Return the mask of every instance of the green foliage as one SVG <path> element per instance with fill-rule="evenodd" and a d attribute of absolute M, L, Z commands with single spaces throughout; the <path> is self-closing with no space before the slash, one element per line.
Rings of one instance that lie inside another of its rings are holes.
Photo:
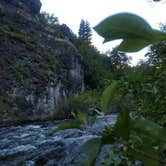
<path fill-rule="evenodd" d="M 88 126 L 88 114 L 83 112 L 81 112 L 79 111 L 78 113 L 73 116 L 75 116 L 75 120 L 76 119 L 82 124 L 86 126 Z"/>
<path fill-rule="evenodd" d="M 83 147 L 87 154 L 87 158 L 81 161 L 81 165 L 93 165 L 103 145 L 108 144 L 122 144 L 123 149 L 112 149 L 105 160 L 103 161 L 103 165 L 126 165 L 130 166 L 134 164 L 137 159 L 145 166 L 152 166 L 165 165 L 166 163 L 164 151 L 166 150 L 166 129 L 148 119 L 160 119 L 165 110 L 165 92 L 164 94 L 165 84 L 165 65 L 164 61 L 161 57 L 163 49 L 158 52 L 154 52 L 158 55 L 161 52 L 159 63 L 153 63 L 154 66 L 150 66 L 146 64 L 133 68 L 134 70 L 129 73 L 125 77 L 118 81 L 113 81 L 111 85 L 107 87 L 103 93 L 101 101 L 101 107 L 103 112 L 106 113 L 112 105 L 119 105 L 126 96 L 130 96 L 136 104 L 136 114 L 130 114 L 127 108 L 122 105 L 121 110 L 118 116 L 117 121 L 114 126 L 106 126 L 104 131 L 101 137 L 92 139 L 85 143 Z M 147 45 L 152 44 L 155 42 L 165 39 L 165 34 L 161 32 L 154 30 L 141 18 L 131 14 L 126 13 L 113 16 L 105 20 L 99 25 L 97 27 L 97 31 L 107 39 L 105 40 L 124 39 L 120 47 L 121 50 L 126 51 L 135 51 L 140 49 Z M 77 111 L 73 111 L 72 113 L 77 120 L 73 124 L 73 126 L 69 123 L 61 127 L 61 129 L 73 127 L 81 128 L 88 125 L 88 114 Z M 143 118 L 140 114 L 149 118 L 147 119 Z M 159 92 L 159 88 L 163 90 L 163 92 Z M 134 43 L 138 44 L 136 46 L 132 44 Z M 131 24 L 127 25 L 130 20 Z M 138 28 L 138 32 L 134 30 Z M 117 158 L 117 152 L 119 156 Z"/>
<path fill-rule="evenodd" d="M 123 144 L 123 148 L 112 149 L 105 160 L 103 161 L 103 165 L 110 165 L 110 163 L 115 164 L 113 165 L 124 164 L 130 166 L 137 160 L 141 161 L 145 166 L 150 166 L 148 165 L 156 166 L 160 163 L 166 164 L 166 162 L 162 157 L 164 151 L 166 146 L 166 133 L 165 129 L 153 122 L 145 119 L 135 117 L 130 115 L 128 111 L 121 111 L 114 126 L 106 126 L 101 138 L 96 138 L 91 140 L 87 142 L 83 145 L 84 151 L 85 149 L 86 158 L 82 158 L 84 159 L 79 162 L 83 165 L 93 165 L 103 145 L 108 144 L 118 143 L 119 144 Z M 77 118 L 72 122 L 68 122 L 59 126 L 55 131 L 60 131 L 58 130 L 72 128 L 86 129 L 88 122 L 88 115 L 81 112 L 79 112 L 73 115 Z M 117 87 L 114 91 L 114 96 L 119 91 Z M 118 83 L 122 85 L 118 82 L 114 82 L 114 86 Z M 116 161 L 115 158 L 119 158 Z"/>
<path fill-rule="evenodd" d="M 166 149 L 166 131 L 164 128 L 149 119 L 152 119 L 160 123 L 163 116 L 165 120 L 165 85 L 165 61 L 163 57 L 165 57 L 165 46 L 162 45 L 162 48 L 157 46 L 154 52 L 161 59 L 149 64 L 143 64 L 135 68 L 124 76 L 121 80 L 113 81 L 111 85 L 106 88 L 102 95 L 101 104 L 102 111 L 105 113 L 114 105 L 118 105 L 120 112 L 118 116 L 117 121 L 114 126 L 106 126 L 104 131 L 101 137 L 91 139 L 83 145 L 87 158 L 81 160 L 81 165 L 93 165 L 104 144 L 121 144 L 123 148 L 112 149 L 105 160 L 103 161 L 103 165 L 127 165 L 129 166 L 134 165 L 136 160 L 140 160 L 143 165 L 147 166 L 151 165 L 152 166 L 165 165 L 166 163 L 165 159 L 166 157 L 164 153 Z M 165 33 L 158 31 L 152 29 L 145 20 L 135 15 L 126 13 L 122 14 L 116 15 L 105 20 L 99 25 L 96 28 L 99 33 L 107 40 L 124 39 L 120 47 L 121 50 L 126 51 L 135 51 L 141 49 L 146 46 L 165 39 Z M 58 112 L 59 114 L 64 112 L 69 113 L 67 117 L 73 116 L 76 119 L 72 122 L 68 122 L 59 126 L 56 131 L 73 127 L 85 130 L 89 123 L 89 108 L 94 108 L 93 104 L 88 105 L 89 98 L 86 102 L 87 96 L 82 97 L 77 97 L 77 99 L 67 101 L 66 106 Z M 88 52 L 86 65 L 89 67 L 91 64 L 94 69 L 100 62 L 97 60 L 93 67 L 94 62 L 90 60 L 101 59 L 95 55 L 100 55 L 90 46 L 85 44 L 78 47 L 86 56 Z M 134 101 L 136 109 L 136 113 L 129 113 L 129 109 L 120 103 L 127 97 L 132 97 L 130 102 Z M 95 82 L 99 78 L 102 82 L 104 77 L 95 75 Z M 95 70 L 91 69 L 87 69 L 92 72 L 92 76 Z M 147 119 L 144 118 L 140 115 L 144 115 Z M 131 24 L 127 25 L 130 20 Z M 136 28 L 139 31 L 135 31 Z M 163 92 L 160 91 L 161 88 Z"/>
<path fill-rule="evenodd" d="M 96 118 L 96 116 L 88 115 L 88 113 L 87 112 L 83 112 L 79 111 L 76 113 L 72 113 L 74 118 L 74 120 L 71 120 L 63 123 L 59 125 L 52 131 L 55 132 L 62 130 L 74 128 L 83 129 L 87 130 L 89 128 L 88 125 L 91 125 L 93 122 L 94 124 L 94 122 Z"/>
<path fill-rule="evenodd" d="M 129 115 L 128 111 L 122 111 L 119 115 L 117 119 L 117 121 L 112 132 L 112 128 L 110 129 L 111 131 L 109 132 L 109 128 L 107 128 L 107 132 L 102 136 L 105 138 L 102 138 L 104 143 L 109 143 L 109 139 L 111 144 L 113 140 L 116 141 L 118 140 L 125 145 L 126 145 L 128 154 L 129 154 L 134 158 L 141 161 L 146 165 L 158 165 L 161 161 L 162 163 L 166 162 L 161 159 L 161 154 L 163 151 L 162 147 L 165 146 L 166 140 L 166 133 L 165 129 L 153 122 L 152 121 L 138 118 L 131 119 Z M 135 97 L 135 100 L 139 103 L 144 100 L 146 104 L 145 105 L 152 100 L 151 96 L 154 94 L 154 98 L 157 92 L 157 91 L 154 87 L 151 92 L 150 88 L 148 91 L 145 87 L 144 89 L 144 85 L 143 83 L 141 87 L 139 82 L 143 79 L 147 81 L 148 80 L 152 78 L 151 76 L 147 77 L 142 77 L 142 73 L 137 73 L 139 74 L 133 73 L 132 83 L 133 85 L 132 89 L 130 86 L 131 81 L 128 77 L 128 82 L 124 82 L 124 80 L 120 83 L 119 81 L 119 87 L 121 90 L 120 92 L 123 94 L 132 93 L 133 97 Z M 114 95 L 119 94 L 119 90 L 117 88 L 114 92 Z M 148 114 L 150 114 L 154 113 L 149 110 Z M 146 93 L 147 93 L 147 98 L 144 98 Z M 164 105 L 160 104 L 159 104 L 160 108 Z M 115 137 L 111 139 L 108 138 L 111 137 Z M 140 87 L 139 89 L 136 88 Z"/>
<path fill-rule="evenodd" d="M 161 124 L 165 125 L 165 105 L 166 107 L 165 98 L 165 88 L 164 84 L 165 80 L 165 50 L 165 42 L 161 40 L 165 40 L 165 33 L 158 31 L 152 29 L 145 20 L 135 15 L 127 13 L 122 13 L 110 17 L 101 22 L 98 26 L 95 27 L 98 32 L 108 40 L 112 40 L 118 38 L 120 38 L 128 41 L 128 38 L 132 38 L 132 42 L 141 49 L 143 46 L 137 45 L 133 36 L 137 36 L 138 39 L 141 38 L 144 40 L 150 37 L 149 44 L 152 44 L 156 42 L 161 41 L 161 42 L 151 46 L 151 51 L 147 55 L 150 57 L 148 63 L 142 65 L 135 68 L 131 71 L 125 74 L 126 78 L 122 80 L 121 88 L 121 93 L 129 96 L 133 98 L 132 100 L 135 104 L 137 112 L 150 119 L 152 119 Z M 126 44 L 133 49 L 132 43 Z M 126 47 L 124 51 L 132 51 Z M 132 22 L 129 25 L 125 25 L 128 21 Z M 135 31 L 136 27 L 135 26 L 140 27 Z M 146 31 L 146 34 L 142 33 Z M 162 89 L 162 91 L 159 90 Z M 123 42 L 122 45 L 123 47 Z"/>
<path fill-rule="evenodd" d="M 41 23 L 42 24 L 45 26 L 55 26 L 56 24 L 60 24 L 59 23 L 57 16 L 56 18 L 54 14 L 50 14 L 46 12 L 42 12 L 38 15 L 39 19 L 39 20 Z"/>
<path fill-rule="evenodd" d="M 137 113 L 143 115 L 143 116 L 156 122 L 163 125 L 166 121 L 164 119 L 166 103 L 165 96 L 165 83 L 166 79 L 165 70 L 163 67 L 159 68 L 152 66 L 147 65 L 143 65 L 141 66 L 135 67 L 133 71 L 132 72 L 127 74 L 125 79 L 123 80 L 122 80 L 124 84 L 123 89 L 128 95 L 132 96 L 132 100 L 134 100 L 135 105 Z M 162 89 L 162 91 L 159 90 Z"/>
<path fill-rule="evenodd" d="M 150 47 L 150 51 L 144 56 L 148 57 L 148 59 L 147 63 L 151 65 L 152 64 L 158 67 L 160 67 L 166 64 L 166 58 L 165 60 L 166 52 L 166 42 L 160 42 L 160 43 L 153 45 Z"/>
<path fill-rule="evenodd" d="M 115 125 L 115 135 L 120 137 L 125 140 L 128 140 L 129 139 L 131 124 L 129 114 L 129 112 L 125 110 L 125 111 L 120 112 L 119 117 L 118 115 L 117 121 Z"/>
<path fill-rule="evenodd" d="M 104 20 L 96 26 L 94 28 L 98 34 L 105 38 L 104 42 L 105 42 L 118 39 L 123 39 L 123 41 L 118 48 L 119 51 L 129 52 L 133 52 L 138 51 L 143 48 L 149 45 L 150 44 L 156 43 L 160 41 L 162 41 L 166 39 L 166 33 L 161 32 L 157 30 L 153 30 L 150 26 L 145 20 L 138 16 L 130 13 L 121 13 L 109 17 Z"/>
<path fill-rule="evenodd" d="M 23 76 L 26 71 L 25 68 L 26 70 L 25 64 L 20 60 L 19 60 L 12 66 L 14 77 L 17 79 L 15 80 L 22 81 L 23 80 Z"/>
<path fill-rule="evenodd" d="M 99 53 L 97 49 L 90 45 L 89 44 L 89 43 L 77 41 L 75 44 L 76 46 L 83 58 L 84 76 L 84 81 L 86 90 L 87 89 L 102 89 L 107 85 L 109 85 L 110 81 L 113 77 L 113 73 L 115 73 L 111 64 L 109 57 L 103 55 Z"/>
<path fill-rule="evenodd" d="M 101 103 L 101 106 L 102 112 L 107 113 L 119 112 L 125 110 L 134 111 L 136 109 L 135 104 L 135 102 L 133 98 L 132 94 L 128 93 L 128 89 L 126 87 L 127 82 L 123 82 L 125 81 L 122 79 L 120 80 L 116 80 L 112 81 L 111 85 L 110 85 L 106 88 L 105 89 L 102 95 L 100 105 Z"/>
<path fill-rule="evenodd" d="M 118 116 L 116 124 L 112 127 L 106 126 L 103 134 L 101 139 L 103 144 L 122 143 L 127 154 L 131 156 L 133 159 L 141 161 L 142 164 L 146 166 L 153 165 L 151 166 L 165 165 L 166 163 L 164 151 L 166 150 L 166 130 L 162 127 L 155 123 L 149 120 L 143 118 L 139 116 L 131 116 L 128 111 L 124 107 L 123 111 Z M 165 108 L 164 106 L 165 94 L 159 91 L 159 90 L 163 84 L 164 77 L 162 76 L 165 71 L 165 64 L 162 58 L 160 62 L 160 66 L 146 66 L 146 70 L 144 70 L 140 67 L 130 74 L 128 76 L 127 80 L 123 79 L 118 82 L 118 89 L 116 86 L 117 82 L 115 82 L 104 91 L 102 99 L 102 110 L 105 112 L 109 107 L 112 103 L 113 97 L 120 93 L 122 98 L 126 95 L 130 94 L 137 103 L 137 109 L 152 114 L 154 113 L 153 109 L 159 108 L 158 112 L 159 111 L 164 112 Z M 100 35 L 104 37 L 106 41 L 117 39 L 125 39 L 120 46 L 119 49 L 123 51 L 136 51 L 150 44 L 161 41 L 166 39 L 166 34 L 162 32 L 154 30 L 150 27 L 146 21 L 139 17 L 135 15 L 126 13 L 115 15 L 108 18 L 95 27 L 95 29 Z M 111 163 L 114 159 L 115 155 L 113 151 L 111 151 L 109 157 L 104 164 L 107 165 L 113 164 L 118 165 L 123 164 L 119 162 L 121 158 L 116 162 Z M 87 151 L 91 151 L 92 147 L 90 145 Z M 126 163 L 126 165 L 132 165 L 131 161 Z M 156 72 L 159 76 L 156 81 Z M 92 157 L 97 157 L 97 153 Z M 150 71 L 151 75 L 147 75 Z M 163 55 L 163 52 L 158 52 Z M 130 21 L 129 25 L 126 24 Z M 101 149 L 100 145 L 98 149 Z"/>
<path fill-rule="evenodd" d="M 110 62 L 110 66 L 112 71 L 111 70 L 113 77 L 113 79 L 118 80 L 126 73 L 124 72 L 127 72 L 131 70 L 131 67 L 129 65 L 132 58 L 126 54 L 122 52 L 117 51 L 117 49 L 115 48 L 111 51 L 107 51 L 106 54 L 109 58 Z"/>
<path fill-rule="evenodd" d="M 61 25 L 59 25 L 59 23 L 58 16 L 57 18 L 54 14 L 50 14 L 46 12 L 41 12 L 38 16 L 40 24 L 41 24 L 41 27 L 42 25 L 45 29 L 46 30 L 48 31 L 56 34 L 56 36 L 62 38 L 62 35 L 64 38 L 64 36 L 61 30 L 60 29 Z"/>
<path fill-rule="evenodd" d="M 108 144 L 118 143 L 119 144 L 123 144 L 123 149 L 111 150 L 107 157 L 103 162 L 103 165 L 108 165 L 111 163 L 115 165 L 118 164 L 132 165 L 137 160 L 141 161 L 145 166 L 150 166 L 148 165 L 156 166 L 160 163 L 166 163 L 166 161 L 161 158 L 165 149 L 166 141 L 166 133 L 165 129 L 153 122 L 145 119 L 135 117 L 130 115 L 128 111 L 121 111 L 114 126 L 106 126 L 105 130 L 103 133 L 101 138 L 93 139 L 89 141 L 83 145 L 87 157 L 79 162 L 83 165 L 93 165 L 103 145 Z M 72 122 L 68 122 L 59 126 L 55 131 L 58 131 L 62 129 L 74 128 L 85 129 L 88 127 L 88 115 L 81 112 L 78 112 L 73 115 L 77 119 Z M 119 89 L 114 87 L 116 85 L 121 86 L 120 82 L 115 82 L 111 86 L 115 88 L 114 90 L 114 94 L 119 93 Z M 115 161 L 115 155 L 117 159 L 117 154 L 119 159 Z"/>
<path fill-rule="evenodd" d="M 7 94 L 3 94 L 3 96 L 0 96 L 0 100 L 4 103 L 10 105 L 12 105 L 14 100 L 14 97 L 13 96 L 6 93 Z"/>
<path fill-rule="evenodd" d="M 147 135 L 152 138 L 156 140 L 155 141 L 159 143 L 159 142 L 163 142 L 166 143 L 166 130 L 157 124 L 149 120 L 141 119 L 137 120 L 133 120 L 131 123 L 132 127 L 133 125 L 134 130 L 141 134 Z"/>
<path fill-rule="evenodd" d="M 55 112 L 52 118 L 58 119 L 73 118 L 73 115 L 78 116 L 79 116 L 79 114 L 76 114 L 81 111 L 82 112 L 88 113 L 89 115 L 94 113 L 92 112 L 93 108 L 97 108 L 99 105 L 99 96 L 100 98 L 99 92 L 95 91 L 88 91 L 76 96 L 74 96 L 67 99 L 63 104 L 58 106 L 59 107 L 55 109 Z"/>
<path fill-rule="evenodd" d="M 4 28 L 2 27 L 0 28 L 0 32 L 2 32 L 10 38 L 20 42 L 24 43 L 26 47 L 29 51 L 32 51 L 38 53 L 39 50 L 38 50 L 36 42 L 25 32 L 23 30 L 19 30 L 13 25 L 14 26 Z"/>
<path fill-rule="evenodd" d="M 102 112 L 107 113 L 110 108 L 113 98 L 115 94 L 115 92 L 117 92 L 118 87 L 119 89 L 119 83 L 117 81 L 113 81 L 110 86 L 109 86 L 104 90 L 101 100 L 101 106 Z"/>
<path fill-rule="evenodd" d="M 161 162 L 164 163 L 165 161 L 161 159 L 161 153 L 163 153 L 162 146 L 165 146 L 166 142 L 166 133 L 165 129 L 160 126 L 156 124 L 151 121 L 144 119 L 131 119 L 130 132 L 131 132 L 129 141 L 132 146 L 129 147 L 128 150 L 134 158 L 140 160 L 146 165 L 157 165 Z"/>
<path fill-rule="evenodd" d="M 78 34 L 79 34 L 78 38 L 81 40 L 89 41 L 90 43 L 92 34 L 91 29 L 89 23 L 89 22 L 82 19 L 80 23 L 80 25 Z"/>
<path fill-rule="evenodd" d="M 65 122 L 59 125 L 55 128 L 54 127 L 53 132 L 58 132 L 58 131 L 67 129 L 76 128 L 81 129 L 81 123 L 80 122 L 76 120 L 71 120 L 73 121 Z"/>
<path fill-rule="evenodd" d="M 124 68 L 129 66 L 127 65 L 129 65 L 132 58 L 130 57 L 126 54 L 122 52 L 119 52 L 115 49 L 117 48 L 113 49 L 112 51 L 107 51 L 106 53 L 107 57 L 108 55 L 110 59 L 112 64 L 113 64 L 118 71 L 118 69 L 122 69 Z"/>
<path fill-rule="evenodd" d="M 112 140 L 115 143 L 119 143 L 123 144 L 123 150 L 132 158 L 140 161 L 146 166 L 152 165 L 155 166 L 159 165 L 161 163 L 166 165 L 166 161 L 162 159 L 162 155 L 161 155 L 164 151 L 163 147 L 165 147 L 166 143 L 166 133 L 165 129 L 148 120 L 144 119 L 139 119 L 131 118 L 128 111 L 124 111 L 119 114 L 119 115 L 116 123 L 113 128 L 108 126 L 101 139 L 102 142 L 101 145 L 104 145 L 109 143 L 113 143 Z M 93 148 L 97 145 L 98 150 L 97 151 L 93 156 L 93 160 L 97 159 L 98 152 L 102 147 L 98 143 L 95 145 L 91 144 L 87 146 L 85 142 L 86 147 L 88 147 L 86 150 L 91 152 Z M 104 162 L 105 165 L 109 164 L 114 161 L 115 154 L 114 151 L 111 151 L 108 157 Z M 122 153 L 121 157 L 120 155 L 120 160 L 114 163 L 116 166 L 116 163 L 120 164 L 125 157 L 124 153 Z M 133 160 L 127 159 L 126 164 L 131 165 L 132 161 Z"/>
<path fill-rule="evenodd" d="M 126 149 L 122 146 L 114 145 L 111 149 L 111 151 L 107 154 L 106 158 L 102 161 L 102 165 L 105 166 L 117 166 L 122 165 L 127 166 L 131 166 L 135 165 L 135 161 L 132 159 L 131 158 L 126 152 Z"/>
<path fill-rule="evenodd" d="M 102 143 L 100 138 L 95 138 L 91 139 L 88 141 L 83 145 L 83 149 L 85 150 L 87 158 L 86 156 L 86 159 L 83 158 L 83 160 L 79 162 L 84 166 L 85 165 L 87 166 L 94 165 L 96 159 L 99 154 L 100 151 L 102 146 Z"/>

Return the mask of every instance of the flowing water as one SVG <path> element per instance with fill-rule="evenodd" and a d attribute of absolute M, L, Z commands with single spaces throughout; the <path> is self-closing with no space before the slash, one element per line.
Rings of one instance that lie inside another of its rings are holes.
<path fill-rule="evenodd" d="M 46 166 L 79 166 L 79 159 L 83 157 L 83 154 L 81 148 L 82 144 L 92 138 L 99 137 L 101 136 L 94 134 L 97 130 L 98 133 L 102 131 L 105 124 L 107 123 L 111 124 L 115 123 L 116 119 L 116 115 L 111 115 L 104 117 L 98 117 L 96 121 L 91 128 L 92 132 L 79 130 L 80 129 L 70 129 L 57 132 L 53 132 L 53 130 L 58 124 L 63 122 L 56 121 L 44 123 L 39 125 L 35 125 L 17 126 L 0 128 L 0 166 Z"/>

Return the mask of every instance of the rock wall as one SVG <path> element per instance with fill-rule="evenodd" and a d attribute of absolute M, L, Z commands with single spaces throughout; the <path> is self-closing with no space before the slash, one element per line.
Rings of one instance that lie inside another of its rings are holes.
<path fill-rule="evenodd" d="M 0 3 L 0 119 L 7 119 L 11 117 L 27 119 L 36 119 L 51 114 L 56 106 L 70 96 L 80 93 L 84 89 L 82 61 L 80 55 L 77 50 L 56 27 L 53 29 L 45 28 L 40 22 L 38 16 L 41 6 L 40 0 L 1 0 Z"/>

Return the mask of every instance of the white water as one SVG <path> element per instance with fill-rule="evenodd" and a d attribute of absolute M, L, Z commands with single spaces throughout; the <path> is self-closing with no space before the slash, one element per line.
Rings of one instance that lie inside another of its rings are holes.
<path fill-rule="evenodd" d="M 90 139 L 95 137 L 99 137 L 99 136 L 87 131 L 83 131 L 76 129 L 71 129 L 60 131 L 56 133 L 52 132 L 56 125 L 56 123 L 50 122 L 51 123 L 40 125 L 32 125 L 12 127 L 0 128 L 0 166 L 33 166 L 37 165 L 56 166 L 79 166 L 78 158 L 82 156 L 81 153 L 81 145 Z M 116 115 L 112 115 L 104 117 L 98 117 L 91 129 L 93 131 L 101 132 L 105 124 L 111 124 L 115 123 L 116 119 Z"/>

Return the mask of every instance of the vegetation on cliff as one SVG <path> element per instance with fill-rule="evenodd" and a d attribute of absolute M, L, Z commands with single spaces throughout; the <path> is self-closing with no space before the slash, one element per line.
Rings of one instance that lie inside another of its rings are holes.
<path fill-rule="evenodd" d="M 36 0 L 37 1 L 26 1 L 22 3 L 18 1 L 0 1 L 0 8 L 0 52 L 1 57 L 0 66 L 0 101 L 1 103 L 0 112 L 2 120 L 27 119 L 38 119 L 51 113 L 55 106 L 66 98 L 74 94 L 81 92 L 83 88 L 83 73 L 81 61 L 81 56 L 65 34 L 64 30 L 68 29 L 62 25 L 62 31 L 60 26 L 58 23 L 57 18 L 46 13 L 39 14 L 41 5 L 40 1 Z"/>

